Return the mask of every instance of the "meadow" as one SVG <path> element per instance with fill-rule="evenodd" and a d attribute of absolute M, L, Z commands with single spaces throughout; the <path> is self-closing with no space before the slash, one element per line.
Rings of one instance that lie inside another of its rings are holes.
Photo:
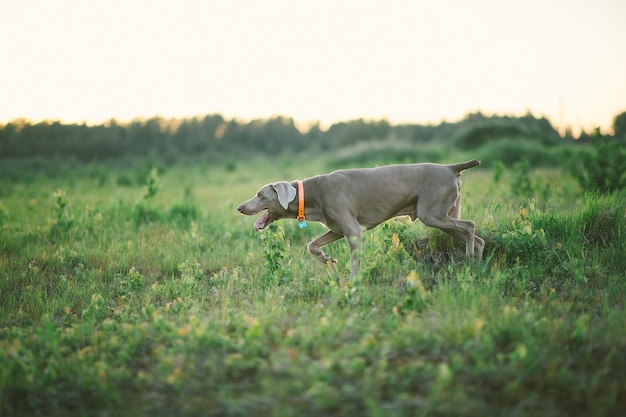
<path fill-rule="evenodd" d="M 626 193 L 584 193 L 566 170 L 486 164 L 463 173 L 463 218 L 472 219 L 487 244 L 482 261 L 465 261 L 462 250 L 444 234 L 399 217 L 364 234 L 363 273 L 350 282 L 348 251 L 344 240 L 329 245 L 327 252 L 340 261 L 337 271 L 328 268 L 306 252 L 306 243 L 325 230 L 320 224 L 300 229 L 295 221 L 284 220 L 257 234 L 253 228 L 255 218 L 241 216 L 235 208 L 267 182 L 308 177 L 332 169 L 324 159 L 295 157 L 149 169 L 106 170 L 87 166 L 56 175 L 0 182 L 0 416 L 100 415 L 133 416 L 320 416 L 618 416 L 626 412 L 626 243 Z M 473 157 L 467 153 L 443 162 L 455 162 Z"/>

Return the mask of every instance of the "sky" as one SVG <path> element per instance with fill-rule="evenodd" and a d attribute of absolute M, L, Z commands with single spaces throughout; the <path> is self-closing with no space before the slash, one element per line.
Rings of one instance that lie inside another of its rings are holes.
<path fill-rule="evenodd" d="M 123 121 L 157 116 L 183 118 L 217 113 L 243 120 L 281 115 L 294 118 L 299 125 L 317 121 L 326 126 L 342 120 L 384 118 L 393 123 L 435 123 L 458 120 L 470 113 L 546 116 L 558 128 L 610 129 L 614 117 L 626 109 L 626 0 L 533 0 L 519 1 L 483 0 L 460 1 L 442 0 L 174 0 L 4 0 L 0 6 L 0 124 L 19 118 L 97 124 L 113 118 Z"/>

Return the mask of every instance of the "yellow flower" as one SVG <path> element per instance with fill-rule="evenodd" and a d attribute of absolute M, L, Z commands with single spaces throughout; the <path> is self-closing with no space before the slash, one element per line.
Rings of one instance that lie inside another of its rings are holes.
<path fill-rule="evenodd" d="M 519 216 L 523 219 L 525 219 L 527 215 L 527 211 L 523 206 L 521 209 L 520 207 Z"/>
<path fill-rule="evenodd" d="M 397 233 L 394 233 L 392 236 L 392 247 L 393 249 L 397 249 L 399 246 L 400 241 Z"/>
<path fill-rule="evenodd" d="M 407 284 L 412 287 L 414 287 L 417 280 L 418 282 L 419 278 L 419 277 L 416 271 L 411 271 L 411 272 L 406 278 Z"/>
<path fill-rule="evenodd" d="M 59 189 L 55 190 L 57 191 L 53 193 L 53 197 L 57 199 L 62 198 L 63 198 L 67 195 L 66 194 L 65 190 L 59 188 Z"/>
<path fill-rule="evenodd" d="M 477 335 L 479 334 L 483 327 L 484 327 L 485 323 L 484 319 L 480 318 L 479 318 L 475 321 L 474 326 L 474 334 Z"/>
<path fill-rule="evenodd" d="M 184 337 L 188 334 L 190 333 L 191 327 L 189 324 L 186 324 L 186 325 L 178 329 L 178 332 L 179 336 Z"/>
<path fill-rule="evenodd" d="M 247 315 L 245 315 L 244 319 L 244 323 L 247 327 L 251 328 L 254 327 L 258 327 L 260 324 L 259 319 L 253 316 Z"/>
<path fill-rule="evenodd" d="M 181 369 L 177 367 L 173 371 L 167 378 L 167 382 L 170 384 L 175 384 L 181 381 L 183 376 L 182 371 Z"/>
<path fill-rule="evenodd" d="M 412 271 L 406 278 L 407 283 L 407 287 L 411 290 L 418 293 L 422 299 L 426 299 L 428 292 L 424 286 L 418 275 L 416 271 Z"/>

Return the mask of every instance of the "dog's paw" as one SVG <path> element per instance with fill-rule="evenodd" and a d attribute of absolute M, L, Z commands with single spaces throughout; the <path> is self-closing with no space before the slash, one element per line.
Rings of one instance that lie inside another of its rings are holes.
<path fill-rule="evenodd" d="M 337 269 L 337 262 L 336 260 L 331 258 L 326 262 L 327 266 L 333 268 L 333 269 Z"/>

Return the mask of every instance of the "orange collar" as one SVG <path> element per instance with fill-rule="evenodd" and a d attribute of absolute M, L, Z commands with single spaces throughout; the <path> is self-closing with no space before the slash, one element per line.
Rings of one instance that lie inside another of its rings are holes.
<path fill-rule="evenodd" d="M 303 182 L 300 180 L 297 181 L 298 185 L 298 194 L 299 198 L 298 205 L 298 215 L 297 220 L 301 222 L 305 222 L 304 209 L 304 191 Z"/>

